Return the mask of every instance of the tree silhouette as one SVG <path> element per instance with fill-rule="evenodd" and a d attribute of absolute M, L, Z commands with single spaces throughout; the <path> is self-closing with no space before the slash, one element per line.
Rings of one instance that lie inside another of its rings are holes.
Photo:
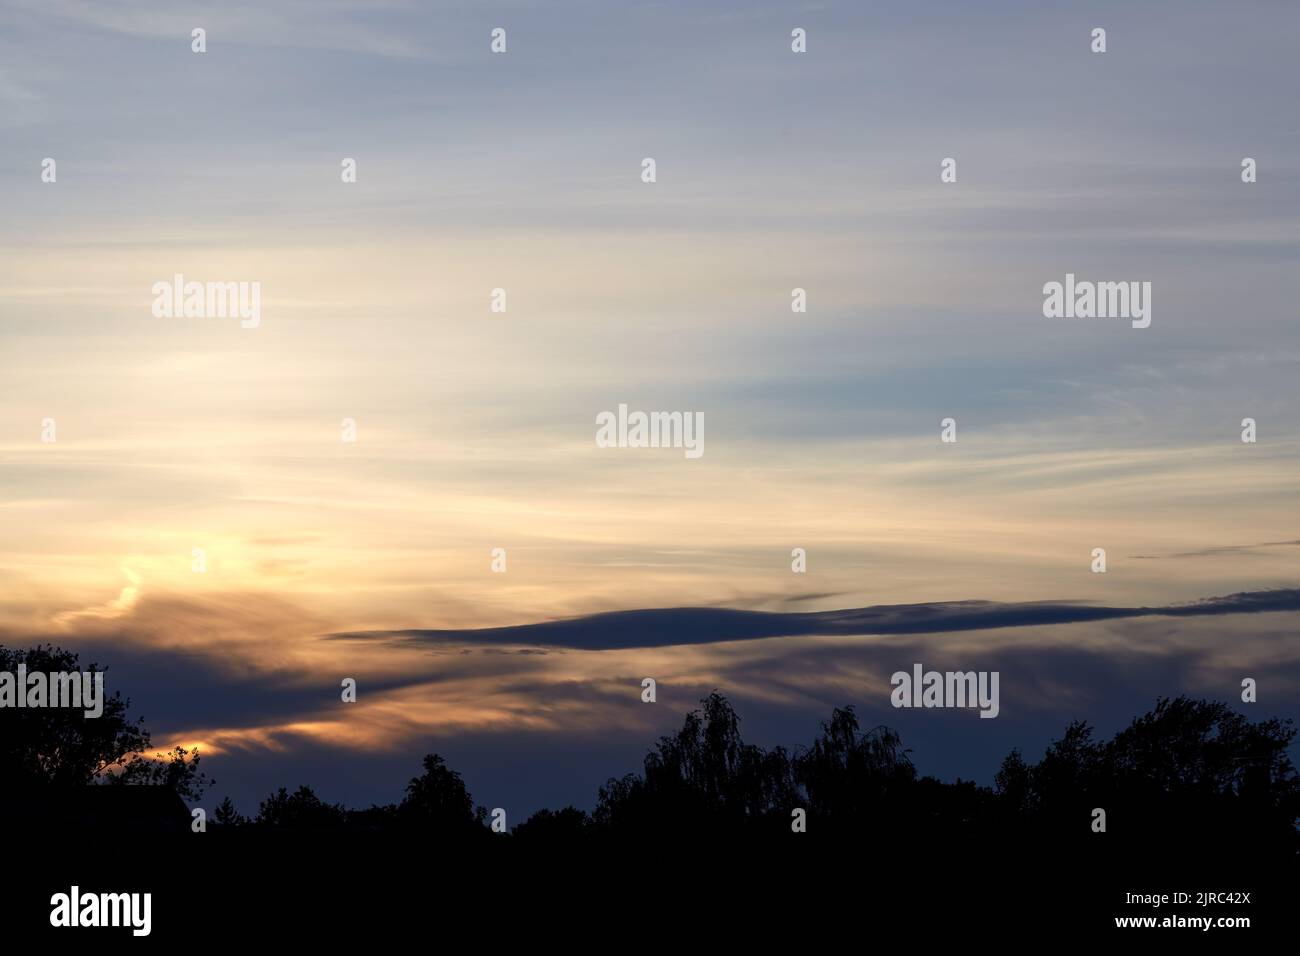
<path fill-rule="evenodd" d="M 1106 809 L 1109 829 L 1125 835 L 1124 846 L 1157 843 L 1226 851 L 1262 846 L 1284 858 L 1296 854 L 1300 780 L 1287 752 L 1297 734 L 1290 720 L 1251 721 L 1224 703 L 1166 697 L 1108 741 L 1097 741 L 1088 722 L 1073 721 L 1034 764 L 1017 749 L 1007 754 L 990 787 L 919 777 L 897 732 L 884 726 L 862 732 L 853 707 L 835 708 L 808 748 L 767 750 L 743 741 L 738 714 L 716 690 L 685 716 L 681 730 L 661 737 L 645 755 L 642 772 L 606 780 L 591 816 L 576 807 L 537 811 L 501 844 L 624 837 L 789 833 L 794 808 L 807 812 L 808 832 L 870 839 L 877 848 L 904 841 L 912 853 L 971 837 L 996 836 L 1000 846 L 1064 845 L 1089 839 L 1092 809 Z M 195 801 L 210 782 L 199 770 L 199 755 L 181 748 L 149 757 L 149 732 L 126 716 L 129 702 L 114 691 L 97 719 L 70 708 L 0 708 L 0 794 L 22 813 L 61 812 L 46 796 L 56 790 L 71 813 L 105 813 L 76 797 L 87 784 L 152 785 Z M 487 837 L 486 810 L 476 805 L 463 779 L 437 754 L 427 754 L 399 803 L 352 810 L 322 801 L 311 788 L 279 789 L 262 802 L 253 822 L 241 816 L 228 796 L 215 810 L 218 830 L 318 830 L 437 834 L 438 838 Z M 0 671 L 80 671 L 77 654 L 46 646 L 23 650 L 0 649 Z"/>
<path fill-rule="evenodd" d="M 1291 722 L 1274 719 L 1253 723 L 1221 702 L 1199 701 L 1184 697 L 1159 699 L 1154 710 L 1137 718 L 1109 742 L 1095 742 L 1086 722 L 1072 722 L 1061 739 L 1051 743 L 1039 764 L 1027 765 L 1017 750 L 1005 759 L 995 781 L 1005 814 L 1036 828 L 1079 834 L 1078 821 L 1097 807 L 1107 810 L 1109 823 L 1146 838 L 1174 841 L 1196 831 L 1199 841 L 1210 838 L 1208 821 L 1220 840 L 1266 839 L 1283 846 L 1295 843 L 1294 821 L 1300 814 L 1300 779 L 1286 751 L 1296 735 Z"/>
<path fill-rule="evenodd" d="M 459 773 L 451 770 L 439 754 L 427 754 L 422 761 L 423 773 L 408 783 L 404 800 L 398 805 L 396 814 L 399 824 L 407 828 L 439 831 L 450 834 L 465 834 L 482 829 L 487 812 L 483 807 L 475 808 L 472 798 Z"/>
<path fill-rule="evenodd" d="M 211 782 L 198 770 L 198 752 L 177 748 L 167 755 L 146 756 L 152 742 L 141 718 L 132 722 L 126 715 L 130 702 L 117 691 L 105 696 L 100 717 L 86 718 L 82 709 L 62 707 L 0 708 L 0 780 L 14 790 L 54 787 L 66 788 L 95 783 L 166 785 L 185 798 L 197 799 Z M 23 650 L 0 647 L 0 671 L 14 673 L 24 663 L 28 673 L 101 672 L 96 663 L 82 669 L 77 654 L 47 645 Z"/>
<path fill-rule="evenodd" d="M 810 749 L 799 754 L 794 761 L 795 778 L 806 794 L 806 805 L 811 815 L 818 819 L 835 822 L 837 829 L 865 826 L 892 807 L 897 809 L 910 794 L 916 779 L 914 767 L 896 732 L 883 726 L 861 734 L 853 706 L 833 710 L 831 720 L 821 723 L 821 733 Z"/>
<path fill-rule="evenodd" d="M 323 802 L 308 786 L 301 786 L 291 794 L 283 786 L 261 803 L 255 822 L 263 826 L 291 829 L 332 829 L 341 827 L 345 824 L 347 815 L 342 805 L 333 805 Z"/>
<path fill-rule="evenodd" d="M 1185 842 L 1189 832 L 1213 828 L 1224 846 L 1240 840 L 1266 840 L 1284 849 L 1297 844 L 1293 823 L 1300 811 L 1300 782 L 1286 752 L 1295 734 L 1289 721 L 1269 720 L 1253 723 L 1223 703 L 1166 698 L 1108 742 L 1097 742 L 1087 722 L 1072 722 L 1035 765 L 1027 764 L 1019 750 L 1010 752 L 995 777 L 995 788 L 919 777 L 897 732 L 882 726 L 863 733 L 852 706 L 834 710 L 811 746 L 790 756 L 780 747 L 767 751 L 742 741 L 737 713 L 716 691 L 685 717 L 681 731 L 661 738 L 644 759 L 644 772 L 610 779 L 600 788 L 592 822 L 595 831 L 614 835 L 724 833 L 779 827 L 788 831 L 792 808 L 806 810 L 811 830 L 870 838 L 878 845 L 905 840 L 912 848 L 962 837 L 1033 841 L 1046 834 L 1086 840 L 1094 807 L 1106 808 L 1114 824 L 1146 841 Z"/>
<path fill-rule="evenodd" d="M 556 841 L 569 842 L 589 834 L 593 822 L 587 813 L 570 805 L 558 811 L 543 809 L 537 811 L 525 821 L 514 828 L 513 835 L 515 839 L 527 842 Z"/>
<path fill-rule="evenodd" d="M 214 814 L 214 822 L 221 826 L 245 826 L 249 821 L 238 812 L 231 798 L 227 795 L 217 807 Z"/>
<path fill-rule="evenodd" d="M 739 719 L 728 700 L 715 691 L 701 701 L 701 709 L 687 713 L 682 729 L 674 735 L 663 737 L 644 760 L 644 776 L 628 775 L 620 779 L 611 778 L 600 790 L 594 822 L 607 830 L 657 830 L 682 833 L 705 828 L 715 831 L 734 831 L 781 815 L 788 819 L 789 800 L 794 791 L 789 760 L 783 750 L 766 751 L 743 742 L 739 728 Z"/>
<path fill-rule="evenodd" d="M 166 754 L 156 753 L 152 759 L 140 754 L 133 755 L 123 763 L 121 772 L 107 776 L 104 782 L 119 785 L 143 785 L 168 787 L 187 800 L 198 801 L 206 789 L 214 783 L 199 768 L 201 758 L 196 748 L 189 750 L 178 746 Z"/>

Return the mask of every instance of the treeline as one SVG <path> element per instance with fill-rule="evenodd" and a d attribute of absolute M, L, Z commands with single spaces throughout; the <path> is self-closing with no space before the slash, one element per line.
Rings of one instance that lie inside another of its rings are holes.
<path fill-rule="evenodd" d="M 998 841 L 1086 840 L 1095 832 L 1113 832 L 1147 842 L 1260 847 L 1265 841 L 1279 854 L 1295 853 L 1300 781 L 1286 751 L 1296 734 L 1289 720 L 1250 721 L 1223 704 L 1186 698 L 1165 699 L 1110 740 L 1097 741 L 1087 723 L 1075 722 L 1032 764 L 1016 749 L 1003 760 L 992 787 L 919 775 L 897 733 L 882 726 L 863 731 L 852 706 L 835 710 L 808 747 L 765 749 L 743 741 L 738 714 L 716 691 L 688 716 L 679 732 L 661 738 L 646 756 L 642 772 L 611 779 L 600 789 L 592 813 L 573 807 L 540 810 L 508 831 L 515 842 L 592 840 L 625 837 L 734 836 L 799 832 L 869 838 L 876 847 L 989 837 Z M 428 755 L 399 803 L 358 810 L 325 803 L 308 787 L 271 793 L 251 820 L 241 817 L 227 798 L 215 812 L 216 825 L 273 829 L 347 828 L 380 831 L 436 831 L 440 837 L 495 838 L 488 809 L 476 805 L 462 778 L 437 755 Z"/>
<path fill-rule="evenodd" d="M 461 776 L 437 754 L 428 754 L 398 802 L 359 810 L 325 802 L 310 787 L 282 788 L 262 800 L 255 814 L 245 818 L 227 797 L 211 814 L 213 831 L 254 833 L 342 830 L 387 834 L 435 833 L 439 840 L 535 841 L 805 833 L 868 838 L 876 848 L 923 839 L 930 844 L 991 837 L 1004 847 L 1018 839 L 1030 844 L 1093 839 L 1097 831 L 1164 844 L 1260 849 L 1295 857 L 1300 780 L 1287 752 L 1296 734 L 1291 720 L 1249 720 L 1223 703 L 1185 698 L 1164 699 L 1109 740 L 1096 740 L 1088 724 L 1076 721 L 1032 764 L 1016 749 L 1003 760 L 991 787 L 919 775 L 897 732 L 885 727 L 863 729 L 852 706 L 834 710 L 807 747 L 765 749 L 743 741 L 739 717 L 727 699 L 715 692 L 648 751 L 641 772 L 610 779 L 599 789 L 592 812 L 573 807 L 539 811 L 502 834 L 493 832 L 491 813 L 475 803 Z M 50 790 L 68 793 L 90 784 L 165 786 L 194 805 L 212 782 L 199 769 L 199 755 L 180 749 L 150 756 L 150 734 L 127 714 L 130 703 L 115 692 L 97 720 L 67 709 L 0 709 L 0 776 L 6 794 L 38 794 L 21 805 L 27 813 Z M 80 671 L 77 655 L 47 646 L 24 650 L 0 649 L 0 670 Z"/>

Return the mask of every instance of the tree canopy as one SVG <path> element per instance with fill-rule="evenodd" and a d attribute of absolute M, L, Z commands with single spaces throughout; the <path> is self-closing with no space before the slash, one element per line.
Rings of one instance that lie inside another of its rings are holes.
<path fill-rule="evenodd" d="M 61 707 L 9 708 L 0 709 L 0 778 L 12 790 L 31 790 L 49 787 L 62 788 L 91 784 L 144 785 L 168 786 L 186 799 L 197 800 L 211 783 L 200 771 L 198 753 L 178 747 L 167 754 L 149 753 L 153 744 L 141 718 L 133 720 L 126 714 L 131 703 L 116 690 L 105 696 L 101 715 L 88 718 L 81 709 Z M 45 644 L 28 649 L 10 649 L 0 645 L 0 671 L 16 673 L 22 664 L 28 673 L 102 672 L 96 663 L 81 667 L 78 654 Z"/>

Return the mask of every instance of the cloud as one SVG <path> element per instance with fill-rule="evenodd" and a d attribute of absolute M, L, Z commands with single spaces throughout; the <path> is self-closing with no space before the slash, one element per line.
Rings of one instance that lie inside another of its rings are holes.
<path fill-rule="evenodd" d="M 1133 555 L 1134 559 L 1146 560 L 1175 559 L 1216 556 L 1228 554 L 1251 554 L 1267 548 L 1292 547 L 1300 546 L 1300 540 L 1266 542 L 1250 545 L 1236 545 L 1212 547 L 1189 551 L 1160 555 Z"/>
<path fill-rule="evenodd" d="M 73 611 L 62 612 L 54 616 L 54 623 L 63 626 L 68 626 L 84 619 L 99 619 L 112 620 L 128 615 L 139 599 L 140 576 L 124 566 L 121 570 L 130 583 L 122 589 L 117 598 L 104 604 Z"/>
<path fill-rule="evenodd" d="M 322 16 L 322 4 L 297 1 L 272 5 L 242 2 L 229 3 L 197 15 L 184 10 L 168 10 L 149 0 L 115 0 L 91 2 L 60 0 L 37 2 L 21 0 L 9 12 L 56 20 L 88 30 L 174 42 L 188 51 L 191 28 L 202 26 L 228 43 L 304 48 L 325 51 L 348 51 L 387 57 L 412 58 L 427 56 L 427 49 L 408 35 L 411 22 L 419 22 L 415 15 L 401 16 L 402 10 L 389 4 L 333 2 Z"/>
<path fill-rule="evenodd" d="M 714 688 L 729 696 L 744 719 L 746 737 L 765 746 L 807 744 L 832 708 L 852 703 L 865 723 L 900 728 L 924 772 L 987 779 L 1013 745 L 1035 752 L 1074 718 L 1087 718 L 1106 734 L 1149 708 L 1157 697 L 1181 694 L 1235 700 L 1243 675 L 1261 681 L 1260 716 L 1293 716 L 1300 689 L 1300 651 L 1293 637 L 1300 590 L 1252 591 L 1163 607 L 1118 607 L 1069 602 L 960 601 L 858 608 L 803 614 L 720 608 L 673 608 L 600 614 L 517 627 L 480 630 L 335 633 L 321 614 L 263 594 L 144 597 L 119 619 L 81 617 L 58 631 L 0 627 L 0 644 L 24 645 L 51 640 L 108 667 L 108 688 L 128 696 L 161 750 L 178 743 L 201 746 L 207 771 L 244 806 L 280 786 L 305 782 L 348 804 L 396 797 L 426 751 L 446 755 L 476 791 L 522 810 L 571 802 L 588 807 L 604 778 L 636 769 L 646 748 Z M 995 722 L 965 712 L 899 711 L 889 705 L 889 674 L 917 662 L 939 669 L 1000 670 L 1003 712 Z M 650 675 L 658 682 L 658 703 L 641 703 L 641 680 Z M 340 701 L 340 678 L 357 678 L 357 703 Z"/>
<path fill-rule="evenodd" d="M 974 600 L 881 606 L 807 613 L 750 611 L 724 608 L 677 608 L 618 611 L 519 626 L 455 630 L 408 629 L 393 631 L 352 632 L 329 635 L 330 640 L 366 640 L 405 644 L 487 644 L 532 645 L 596 651 L 754 640 L 777 637 L 911 634 L 1064 624 L 1161 615 L 1179 617 L 1300 610 L 1300 588 L 1234 594 L 1164 607 L 1112 607 L 1070 602 L 1001 602 Z"/>

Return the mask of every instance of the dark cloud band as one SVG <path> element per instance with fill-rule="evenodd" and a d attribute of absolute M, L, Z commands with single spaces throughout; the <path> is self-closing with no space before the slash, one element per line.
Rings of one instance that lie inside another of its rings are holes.
<path fill-rule="evenodd" d="M 402 643 L 530 645 L 585 650 L 607 650 L 725 642 L 776 637 L 912 634 L 1079 623 L 1112 619 L 1157 616 L 1179 617 L 1300 610 L 1300 589 L 1275 589 L 1208 598 L 1191 603 L 1154 607 L 1111 607 L 1072 602 L 1036 602 L 1006 603 L 977 600 L 869 607 L 818 612 L 769 612 L 720 608 L 676 608 L 621 611 L 518 626 L 461 630 L 414 629 L 394 631 L 351 632 L 329 635 L 331 640 L 366 640 Z"/>

